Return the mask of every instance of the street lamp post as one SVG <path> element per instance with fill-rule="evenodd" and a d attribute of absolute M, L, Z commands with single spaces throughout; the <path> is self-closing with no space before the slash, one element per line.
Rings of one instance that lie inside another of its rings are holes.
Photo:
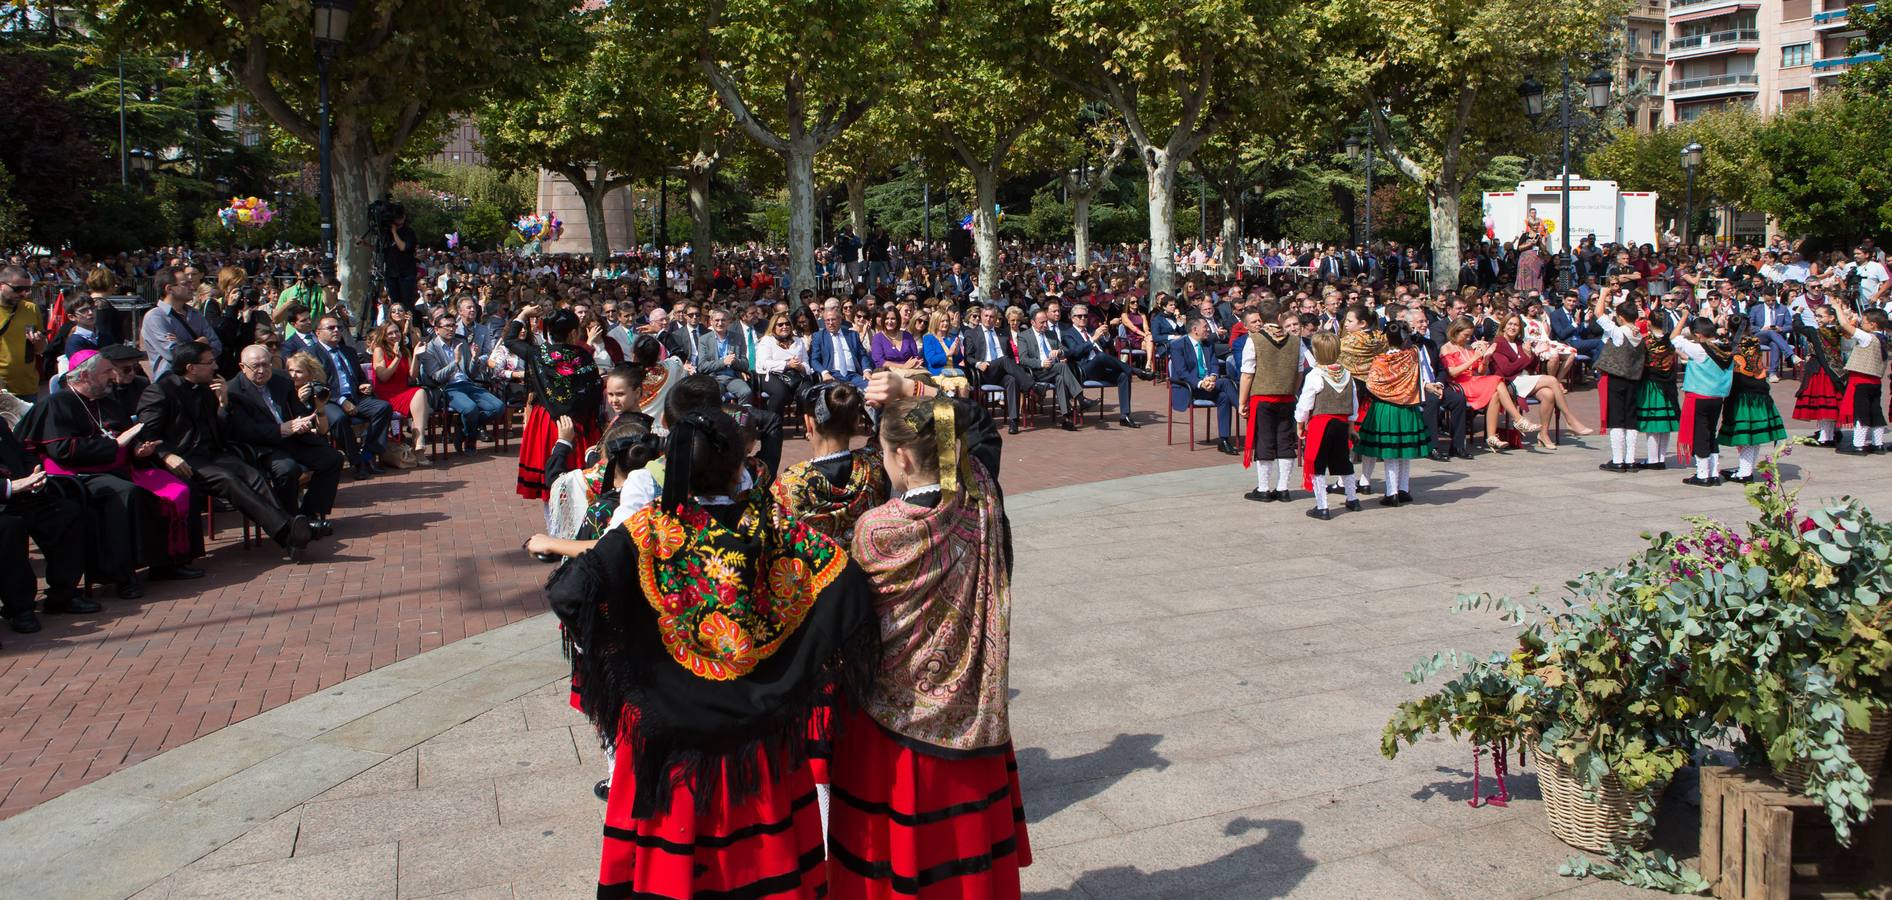
<path fill-rule="evenodd" d="M 1684 248 L 1691 247 L 1692 215 L 1693 192 L 1695 175 L 1702 162 L 1703 148 L 1698 142 L 1691 142 L 1681 150 L 1681 164 L 1685 173 L 1685 205 L 1681 235 Z"/>
<path fill-rule="evenodd" d="M 320 236 L 327 274 L 333 274 L 336 254 L 334 219 L 334 204 L 329 76 L 332 61 L 344 45 L 354 0 L 314 0 L 312 29 L 317 60 L 318 78 L 319 132 L 318 136 Z"/>
<path fill-rule="evenodd" d="M 1345 143 L 1347 154 L 1350 160 L 1358 160 L 1364 153 L 1365 165 L 1364 219 L 1364 237 L 1359 243 L 1363 245 L 1370 245 L 1372 241 L 1372 210 L 1374 162 L 1373 144 L 1370 139 L 1363 143 L 1357 136 L 1349 135 Z"/>
<path fill-rule="evenodd" d="M 1574 122 L 1572 115 L 1572 82 L 1569 62 L 1567 58 L 1562 62 L 1560 110 L 1560 125 L 1562 132 L 1562 167 L 1560 197 L 1560 220 L 1557 226 L 1560 232 L 1559 277 L 1561 286 L 1567 289 L 1573 283 L 1574 267 L 1572 261 L 1570 215 L 1570 193 L 1571 141 Z M 1586 92 L 1586 104 L 1594 112 L 1599 112 L 1608 106 L 1613 78 L 1607 70 L 1599 66 L 1582 79 Z M 1542 116 L 1544 89 L 1534 78 L 1528 75 L 1518 90 L 1526 105 L 1526 113 L 1534 123 Z"/>
<path fill-rule="evenodd" d="M 657 214 L 657 225 L 654 237 L 659 266 L 658 281 L 659 297 L 666 296 L 668 275 L 667 268 L 667 193 L 668 177 L 666 169 L 660 175 L 660 193 Z"/>

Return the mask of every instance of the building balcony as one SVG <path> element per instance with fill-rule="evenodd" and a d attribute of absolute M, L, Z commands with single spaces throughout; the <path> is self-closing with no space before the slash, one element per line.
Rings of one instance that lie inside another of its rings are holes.
<path fill-rule="evenodd" d="M 1862 13 L 1873 11 L 1878 6 L 1876 2 L 1817 12 L 1812 15 L 1814 28 L 1819 31 L 1837 31 L 1854 29 L 1849 19 L 1852 12 L 1857 11 Z"/>
<path fill-rule="evenodd" d="M 1672 22 L 1679 20 L 1694 20 L 1743 9 L 1758 9 L 1761 5 L 1760 0 L 1670 0 L 1667 7 L 1667 18 Z"/>
<path fill-rule="evenodd" d="M 1759 75 L 1754 73 L 1743 73 L 1670 80 L 1664 93 L 1667 99 L 1677 101 L 1699 99 L 1728 94 L 1758 94 Z"/>
<path fill-rule="evenodd" d="M 1838 76 L 1857 64 L 1883 60 L 1883 53 L 1869 52 L 1840 57 L 1816 60 L 1812 63 L 1813 73 L 1816 78 Z"/>
<path fill-rule="evenodd" d="M 1730 52 L 1759 52 L 1760 34 L 1758 28 L 1740 28 L 1669 39 L 1667 50 L 1667 59 L 1698 57 Z"/>

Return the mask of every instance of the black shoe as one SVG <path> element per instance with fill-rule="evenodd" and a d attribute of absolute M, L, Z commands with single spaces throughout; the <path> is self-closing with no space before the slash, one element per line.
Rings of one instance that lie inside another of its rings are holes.
<path fill-rule="evenodd" d="M 608 801 L 610 784 L 609 779 L 598 781 L 594 786 L 594 795 L 601 801 Z"/>
<path fill-rule="evenodd" d="M 353 470 L 353 476 L 354 480 L 359 481 L 366 480 L 370 478 L 372 474 L 365 466 L 360 465 L 356 465 Z"/>
<path fill-rule="evenodd" d="M 377 475 L 385 473 L 385 467 L 381 466 L 375 458 L 370 456 L 364 458 L 360 468 L 364 469 L 372 475 Z"/>
<path fill-rule="evenodd" d="M 1269 491 L 1251 490 L 1243 495 L 1245 499 L 1252 501 L 1263 502 L 1272 502 L 1275 498 L 1275 492 Z"/>
<path fill-rule="evenodd" d="M 1870 452 L 1866 449 L 1857 447 L 1850 444 L 1840 444 L 1834 447 L 1836 453 L 1843 455 L 1866 455 Z"/>
<path fill-rule="evenodd" d="M 1728 473 L 1724 473 L 1724 480 L 1728 482 L 1744 485 L 1750 484 L 1755 480 L 1753 475 L 1742 476 L 1737 474 Z"/>
<path fill-rule="evenodd" d="M 1626 473 L 1634 470 L 1627 464 L 1622 464 L 1611 462 L 1600 463 L 1598 467 L 1601 471 L 1616 473 Z"/>
<path fill-rule="evenodd" d="M 1128 415 L 1120 416 L 1119 423 L 1122 427 L 1135 429 L 1142 427 L 1135 420 Z"/>
<path fill-rule="evenodd" d="M 1399 501 L 1395 495 L 1383 495 L 1378 504 L 1384 507 L 1395 507 L 1399 505 Z"/>
<path fill-rule="evenodd" d="M 150 577 L 155 580 L 190 580 L 204 577 L 206 573 L 201 569 L 188 565 L 181 564 L 159 569 L 155 567 L 151 570 Z"/>
<path fill-rule="evenodd" d="M 1359 512 L 1361 509 L 1361 503 L 1357 498 L 1345 501 L 1345 508 L 1352 512 Z"/>
<path fill-rule="evenodd" d="M 37 633 L 43 628 L 34 610 L 28 609 L 17 614 L 7 617 L 8 627 L 16 633 L 25 634 Z"/>
<path fill-rule="evenodd" d="M 1290 502 L 1292 499 L 1292 495 L 1291 491 L 1284 490 L 1275 492 L 1276 494 L 1275 498 L 1276 502 Z"/>
<path fill-rule="evenodd" d="M 1231 438 L 1222 438 L 1218 444 L 1218 449 L 1223 453 L 1229 455 L 1239 455 L 1241 451 Z"/>
<path fill-rule="evenodd" d="M 1135 369 L 1131 371 L 1135 377 L 1147 380 L 1153 380 L 1155 376 L 1154 370 L 1146 369 Z"/>
<path fill-rule="evenodd" d="M 1867 448 L 1867 452 L 1874 454 L 1884 454 L 1888 452 L 1887 447 L 1883 445 L 1875 445 Z"/>
<path fill-rule="evenodd" d="M 1682 480 L 1682 483 L 1693 486 L 1706 487 L 1712 487 L 1719 483 L 1719 479 L 1713 478 L 1704 479 L 1696 475 L 1692 475 Z"/>
<path fill-rule="evenodd" d="M 145 594 L 144 584 L 134 577 L 132 580 L 119 584 L 114 592 L 119 599 L 128 600 L 134 600 L 142 598 Z"/>
<path fill-rule="evenodd" d="M 1325 491 L 1330 494 L 1344 493 L 1344 488 L 1338 484 L 1328 483 L 1325 487 Z"/>
<path fill-rule="evenodd" d="M 1020 423 L 1016 420 L 1012 420 L 1008 426 L 1008 435 L 1018 435 L 1020 432 Z"/>
<path fill-rule="evenodd" d="M 1078 431 L 1078 426 L 1076 425 L 1074 415 L 1067 415 L 1060 418 L 1059 423 L 1059 427 L 1063 430 L 1071 432 Z"/>
<path fill-rule="evenodd" d="M 307 546 L 313 538 L 313 529 L 310 521 L 306 516 L 296 515 L 284 528 L 281 535 L 277 539 L 292 556 L 298 551 Z"/>
<path fill-rule="evenodd" d="M 48 598 L 44 604 L 44 611 L 48 614 L 90 614 L 102 611 L 102 605 L 81 596 L 74 595 L 58 599 Z"/>
<path fill-rule="evenodd" d="M 1330 510 L 1322 508 L 1313 508 L 1306 511 L 1308 517 L 1326 521 L 1331 520 L 1331 514 Z"/>
<path fill-rule="evenodd" d="M 1442 451 L 1434 450 L 1428 457 L 1429 460 L 1436 463 L 1445 463 L 1450 461 L 1450 455 Z"/>
<path fill-rule="evenodd" d="M 325 538 L 333 535 L 333 524 L 325 517 L 311 519 L 312 536 L 316 538 Z"/>
<path fill-rule="evenodd" d="M 1474 458 L 1470 452 L 1466 449 L 1453 450 L 1450 455 L 1459 459 L 1467 460 L 1471 460 Z"/>
<path fill-rule="evenodd" d="M 1411 493 L 1407 491 L 1398 491 L 1395 496 L 1401 505 L 1413 503 L 1414 499 Z"/>
<path fill-rule="evenodd" d="M 1102 404 L 1098 401 L 1091 398 L 1081 398 L 1080 401 L 1081 408 L 1087 410 L 1099 408 Z"/>
<path fill-rule="evenodd" d="M 1637 471 L 1656 470 L 1663 470 L 1667 468 L 1666 461 L 1640 461 L 1631 464 L 1633 469 Z"/>

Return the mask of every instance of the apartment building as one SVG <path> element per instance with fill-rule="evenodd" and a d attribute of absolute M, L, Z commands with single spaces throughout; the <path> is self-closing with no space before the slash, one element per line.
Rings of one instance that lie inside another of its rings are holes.
<path fill-rule="evenodd" d="M 1663 91 L 1668 27 L 1666 16 L 1667 0 L 1639 0 L 1624 18 L 1623 47 L 1614 72 L 1615 90 L 1619 97 L 1631 98 L 1631 105 L 1625 111 L 1626 123 L 1645 133 L 1655 131 L 1664 121 Z"/>
<path fill-rule="evenodd" d="M 1853 9 L 1875 7 L 1875 3 L 1847 3 L 1843 0 L 1667 0 L 1666 78 L 1662 95 L 1668 123 L 1690 121 L 1711 110 L 1741 105 L 1765 117 L 1808 101 L 1836 77 L 1858 62 L 1877 58 L 1877 54 L 1851 55 L 1847 46 L 1858 33 L 1849 23 Z"/>

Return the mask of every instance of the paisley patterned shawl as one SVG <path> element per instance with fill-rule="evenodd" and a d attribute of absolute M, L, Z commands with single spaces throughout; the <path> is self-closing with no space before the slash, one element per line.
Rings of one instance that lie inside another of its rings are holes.
<path fill-rule="evenodd" d="M 880 448 L 872 447 L 852 451 L 851 473 L 847 484 L 837 487 L 808 461 L 790 467 L 770 486 L 775 500 L 804 524 L 844 544 L 851 542 L 858 520 L 869 510 L 887 501 L 885 482 L 880 476 L 882 461 Z"/>
<path fill-rule="evenodd" d="M 637 571 L 644 598 L 656 613 L 659 636 L 672 659 L 699 678 L 724 682 L 747 675 L 771 656 L 804 621 L 818 596 L 844 569 L 849 557 L 836 542 L 790 517 L 762 491 L 750 491 L 739 523 L 729 528 L 693 503 L 671 514 L 654 504 L 632 515 L 625 525 L 638 552 Z"/>
<path fill-rule="evenodd" d="M 1387 350 L 1387 344 L 1383 333 L 1370 330 L 1350 332 L 1341 338 L 1340 363 L 1353 377 L 1364 383 L 1368 378 L 1373 361 Z"/>
<path fill-rule="evenodd" d="M 1394 405 L 1407 406 L 1417 405 L 1420 401 L 1418 351 L 1414 348 L 1407 348 L 1399 351 L 1384 353 L 1373 359 L 1367 383 L 1367 390 L 1378 398 Z"/>
<path fill-rule="evenodd" d="M 926 508 L 897 499 L 868 512 L 858 523 L 852 545 L 854 556 L 873 582 L 882 654 L 865 710 L 887 730 L 946 755 L 995 751 L 1009 744 L 1007 673 L 1009 650 L 1010 586 L 1005 561 L 1003 507 L 996 484 L 975 461 L 969 485 L 944 493 L 937 508 Z"/>

